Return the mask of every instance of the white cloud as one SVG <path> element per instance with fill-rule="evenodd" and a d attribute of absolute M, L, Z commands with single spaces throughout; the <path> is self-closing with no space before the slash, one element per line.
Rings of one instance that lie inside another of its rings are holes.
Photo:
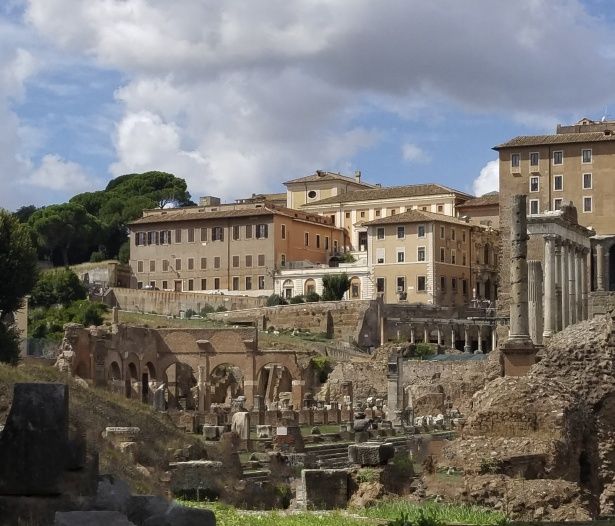
<path fill-rule="evenodd" d="M 79 164 L 61 159 L 58 155 L 52 154 L 48 154 L 43 157 L 40 164 L 26 180 L 27 183 L 40 188 L 61 191 L 69 190 L 72 194 L 91 189 L 93 183 L 92 179 Z"/>
<path fill-rule="evenodd" d="M 473 190 L 477 197 L 486 193 L 499 190 L 499 160 L 491 160 L 481 170 L 479 175 L 473 182 Z"/>
<path fill-rule="evenodd" d="M 411 143 L 406 143 L 402 145 L 402 156 L 404 160 L 409 162 L 424 163 L 429 162 L 430 158 L 429 157 L 422 148 L 415 144 Z"/>

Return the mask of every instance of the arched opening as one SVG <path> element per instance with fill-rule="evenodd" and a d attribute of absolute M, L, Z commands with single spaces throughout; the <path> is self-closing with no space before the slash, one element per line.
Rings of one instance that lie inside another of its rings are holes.
<path fill-rule="evenodd" d="M 110 366 L 108 373 L 108 379 L 112 381 L 117 381 L 121 380 L 121 370 L 119 364 L 115 361 L 113 361 Z"/>
<path fill-rule="evenodd" d="M 147 362 L 145 369 L 142 373 L 141 382 L 141 398 L 143 403 L 150 403 L 153 399 L 153 391 L 151 388 L 151 382 L 156 380 L 156 373 L 154 365 L 150 362 Z"/>
<path fill-rule="evenodd" d="M 292 393 L 292 376 L 288 368 L 281 364 L 277 363 L 272 363 L 262 366 L 257 377 L 257 394 L 262 397 L 266 407 L 277 406 L 281 405 L 280 393 Z M 282 399 L 287 399 L 287 395 L 283 395 Z"/>
<path fill-rule="evenodd" d="M 351 278 L 350 283 L 350 299 L 360 299 L 361 297 L 361 283 L 359 278 L 355 276 Z"/>
<path fill-rule="evenodd" d="M 87 364 L 85 362 L 81 361 L 82 362 L 79 362 L 75 370 L 75 376 L 77 376 L 83 379 L 88 378 L 88 372 L 89 368 Z"/>
<path fill-rule="evenodd" d="M 615 290 L 615 244 L 610 247 L 608 255 L 608 280 L 609 290 L 611 291 Z"/>
<path fill-rule="evenodd" d="M 240 368 L 231 364 L 220 364 L 211 371 L 209 381 L 209 385 L 211 396 L 211 403 L 231 405 L 232 400 L 244 394 L 244 376 Z"/>
<path fill-rule="evenodd" d="M 305 281 L 304 286 L 304 293 L 305 295 L 316 292 L 316 283 L 313 278 L 312 280 L 311 278 Z"/>
<path fill-rule="evenodd" d="M 289 299 L 293 297 L 294 293 L 293 289 L 294 289 L 292 280 L 287 279 L 283 282 L 282 293 L 283 297 L 287 299 Z"/>
<path fill-rule="evenodd" d="M 127 398 L 133 398 L 137 396 L 138 390 L 136 387 L 139 381 L 138 374 L 138 370 L 136 365 L 134 362 L 130 362 L 128 365 L 127 373 L 125 377 L 125 390 Z"/>

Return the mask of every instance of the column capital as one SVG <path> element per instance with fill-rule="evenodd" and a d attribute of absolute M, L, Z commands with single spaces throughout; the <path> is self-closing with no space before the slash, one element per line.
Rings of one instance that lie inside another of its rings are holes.
<path fill-rule="evenodd" d="M 586 256 L 590 251 L 591 250 L 587 247 L 581 247 L 581 251 L 582 255 Z"/>
<path fill-rule="evenodd" d="M 562 238 L 559 235 L 555 234 L 545 234 L 543 237 L 545 241 L 558 241 Z"/>
<path fill-rule="evenodd" d="M 573 244 L 571 240 L 567 239 L 561 239 L 560 244 L 563 247 L 569 247 Z"/>

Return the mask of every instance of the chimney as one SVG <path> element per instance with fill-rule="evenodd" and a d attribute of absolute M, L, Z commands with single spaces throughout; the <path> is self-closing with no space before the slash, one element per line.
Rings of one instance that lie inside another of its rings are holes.
<path fill-rule="evenodd" d="M 355 181 L 356 183 L 360 183 L 361 181 L 361 172 L 360 170 L 356 170 L 355 173 Z"/>

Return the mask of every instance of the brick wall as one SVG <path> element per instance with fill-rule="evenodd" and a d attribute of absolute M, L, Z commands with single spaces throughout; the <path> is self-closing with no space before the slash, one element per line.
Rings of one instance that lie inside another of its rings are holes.
<path fill-rule="evenodd" d="M 607 315 L 613 317 L 615 316 L 615 292 L 599 291 L 594 291 L 589 294 L 589 299 L 588 312 L 589 318 L 602 315 Z"/>

